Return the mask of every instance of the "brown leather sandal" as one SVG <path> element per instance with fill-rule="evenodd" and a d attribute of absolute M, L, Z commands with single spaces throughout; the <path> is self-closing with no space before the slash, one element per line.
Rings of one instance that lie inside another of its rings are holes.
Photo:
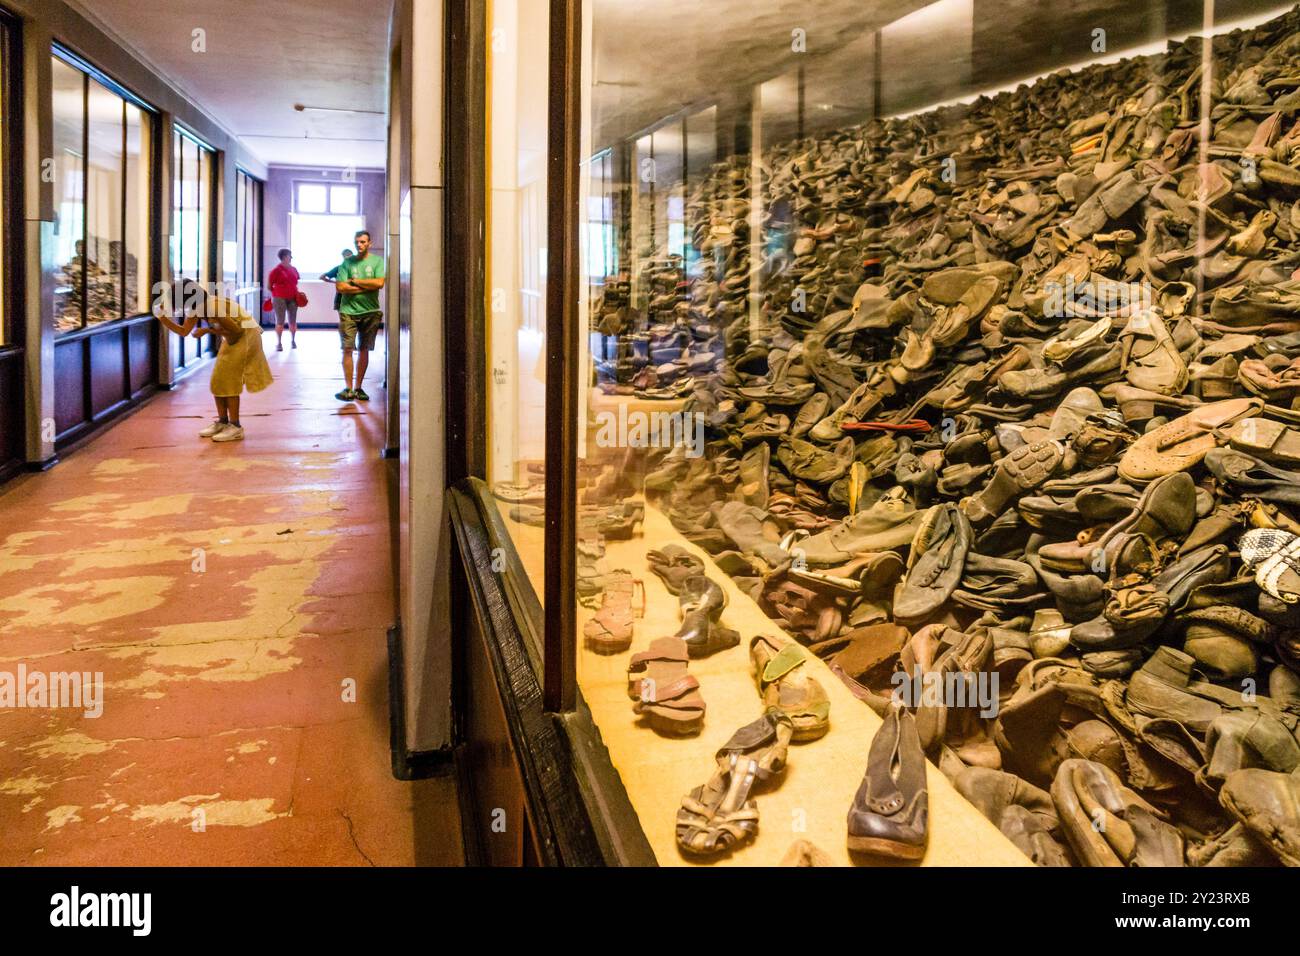
<path fill-rule="evenodd" d="M 788 747 L 794 731 L 790 719 L 778 709 L 770 708 L 758 719 L 740 728 L 716 753 L 717 769 L 708 783 L 691 791 L 684 797 L 676 819 L 676 838 L 680 850 L 687 855 L 719 855 L 752 840 L 758 829 L 758 810 L 750 795 L 756 784 L 771 783 L 784 772 Z"/>
<path fill-rule="evenodd" d="M 628 650 L 633 639 L 634 619 L 644 616 L 645 602 L 644 583 L 625 570 L 617 569 L 605 576 L 601 605 L 595 616 L 584 625 L 585 642 L 588 649 L 600 654 L 613 654 Z"/>
<path fill-rule="evenodd" d="M 685 642 L 679 638 L 667 637 L 653 640 L 647 650 L 633 655 L 628 666 L 628 695 L 635 702 L 634 711 L 646 717 L 650 726 L 658 732 L 673 736 L 686 736 L 698 733 L 702 727 L 706 705 L 699 691 L 699 681 L 687 672 L 689 653 Z"/>

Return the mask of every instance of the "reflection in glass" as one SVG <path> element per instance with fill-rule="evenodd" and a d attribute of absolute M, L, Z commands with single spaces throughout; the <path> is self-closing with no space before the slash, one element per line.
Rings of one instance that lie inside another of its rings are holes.
<path fill-rule="evenodd" d="M 152 154 L 151 120 L 148 114 L 132 103 L 126 103 L 126 198 L 124 288 L 125 311 L 129 315 L 148 313 L 151 307 L 150 275 L 151 223 L 150 215 Z"/>
<path fill-rule="evenodd" d="M 88 109 L 87 217 L 85 269 L 86 325 L 94 325 L 122 317 L 123 234 L 124 102 L 92 78 L 89 82 Z"/>
<path fill-rule="evenodd" d="M 492 0 L 489 5 L 488 98 L 490 125 L 488 132 L 487 260 L 486 311 L 489 318 L 489 481 L 536 594 L 542 598 L 544 577 L 540 509 L 543 498 L 543 463 L 546 431 L 545 408 L 546 171 L 548 18 L 546 5 L 525 0 Z"/>
<path fill-rule="evenodd" d="M 60 60 L 52 59 L 53 94 L 54 224 L 54 322 L 57 333 L 81 328 L 85 254 L 84 233 L 85 211 L 85 180 L 84 169 L 85 75 Z"/>
<path fill-rule="evenodd" d="M 182 220 L 184 139 L 179 131 L 174 131 L 173 136 L 172 202 L 172 220 L 170 240 L 171 265 L 174 278 L 180 278 L 183 274 L 183 237 Z"/>
<path fill-rule="evenodd" d="M 196 248 L 198 252 L 198 280 L 203 283 L 212 282 L 215 278 L 212 274 L 212 230 L 209 225 L 212 212 L 213 180 L 213 153 L 202 147 L 196 147 L 196 162 L 198 173 L 196 201 L 200 214 L 194 218 L 197 237 Z M 215 348 L 215 342 L 209 342 L 209 348 Z"/>

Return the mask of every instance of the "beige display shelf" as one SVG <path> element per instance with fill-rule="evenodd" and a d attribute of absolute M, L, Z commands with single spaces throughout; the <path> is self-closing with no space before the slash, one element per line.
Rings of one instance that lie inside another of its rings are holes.
<path fill-rule="evenodd" d="M 677 851 L 674 819 L 683 794 L 707 781 L 715 767 L 714 754 L 738 728 L 760 716 L 762 704 L 749 667 L 748 641 L 759 633 L 789 639 L 714 563 L 706 552 L 686 542 L 657 508 L 647 505 L 644 531 L 629 541 L 609 541 L 601 570 L 624 568 L 644 582 L 647 598 L 646 617 L 638 621 L 630 651 L 603 657 L 580 647 L 577 662 L 578 683 L 660 865 L 694 864 Z M 760 815 L 758 836 L 751 844 L 708 865 L 772 866 L 778 864 L 796 839 L 808 839 L 841 865 L 870 865 L 870 858 L 850 857 L 845 845 L 847 813 L 865 770 L 869 745 L 882 720 L 850 692 L 822 661 L 811 657 L 808 664 L 831 698 L 831 730 L 820 740 L 790 746 L 786 773 L 776 785 L 753 795 Z M 653 638 L 675 634 L 679 626 L 678 601 L 648 569 L 645 551 L 674 542 L 704 559 L 708 575 L 725 590 L 729 602 L 722 621 L 742 634 L 741 645 L 690 664 L 707 705 L 703 732 L 694 738 L 661 737 L 634 713 L 626 691 L 626 667 L 632 653 L 644 649 Z M 934 764 L 927 764 L 931 839 L 922 866 L 1029 866 L 1030 861 L 954 789 Z M 508 506 L 500 510 L 535 586 L 542 580 L 542 529 L 511 521 Z M 580 608 L 579 627 L 594 613 Z"/>

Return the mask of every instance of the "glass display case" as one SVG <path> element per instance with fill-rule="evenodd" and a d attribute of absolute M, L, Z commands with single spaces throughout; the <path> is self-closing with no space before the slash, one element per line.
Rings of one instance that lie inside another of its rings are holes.
<path fill-rule="evenodd" d="M 1115 3 L 818 3 L 796 13 L 781 2 L 543 4 L 490 0 L 485 32 L 486 489 L 545 617 L 535 656 L 550 709 L 587 713 L 654 859 L 661 864 L 1248 865 L 1297 864 L 1292 827 L 1300 752 L 1300 13 L 1266 5 Z"/>
<path fill-rule="evenodd" d="M 152 114 L 57 55 L 52 59 L 55 161 L 52 172 L 56 189 L 55 332 L 62 334 L 149 312 L 151 299 L 150 277 L 152 134 Z"/>

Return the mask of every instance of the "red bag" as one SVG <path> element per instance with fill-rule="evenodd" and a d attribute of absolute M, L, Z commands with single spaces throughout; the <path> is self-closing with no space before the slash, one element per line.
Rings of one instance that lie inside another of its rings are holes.
<path fill-rule="evenodd" d="M 296 298 L 296 303 L 299 308 L 305 308 L 308 304 L 308 298 L 304 292 L 298 291 Z"/>
<path fill-rule="evenodd" d="M 273 303 L 271 298 L 266 298 L 262 304 L 262 311 L 270 313 L 273 309 Z"/>

